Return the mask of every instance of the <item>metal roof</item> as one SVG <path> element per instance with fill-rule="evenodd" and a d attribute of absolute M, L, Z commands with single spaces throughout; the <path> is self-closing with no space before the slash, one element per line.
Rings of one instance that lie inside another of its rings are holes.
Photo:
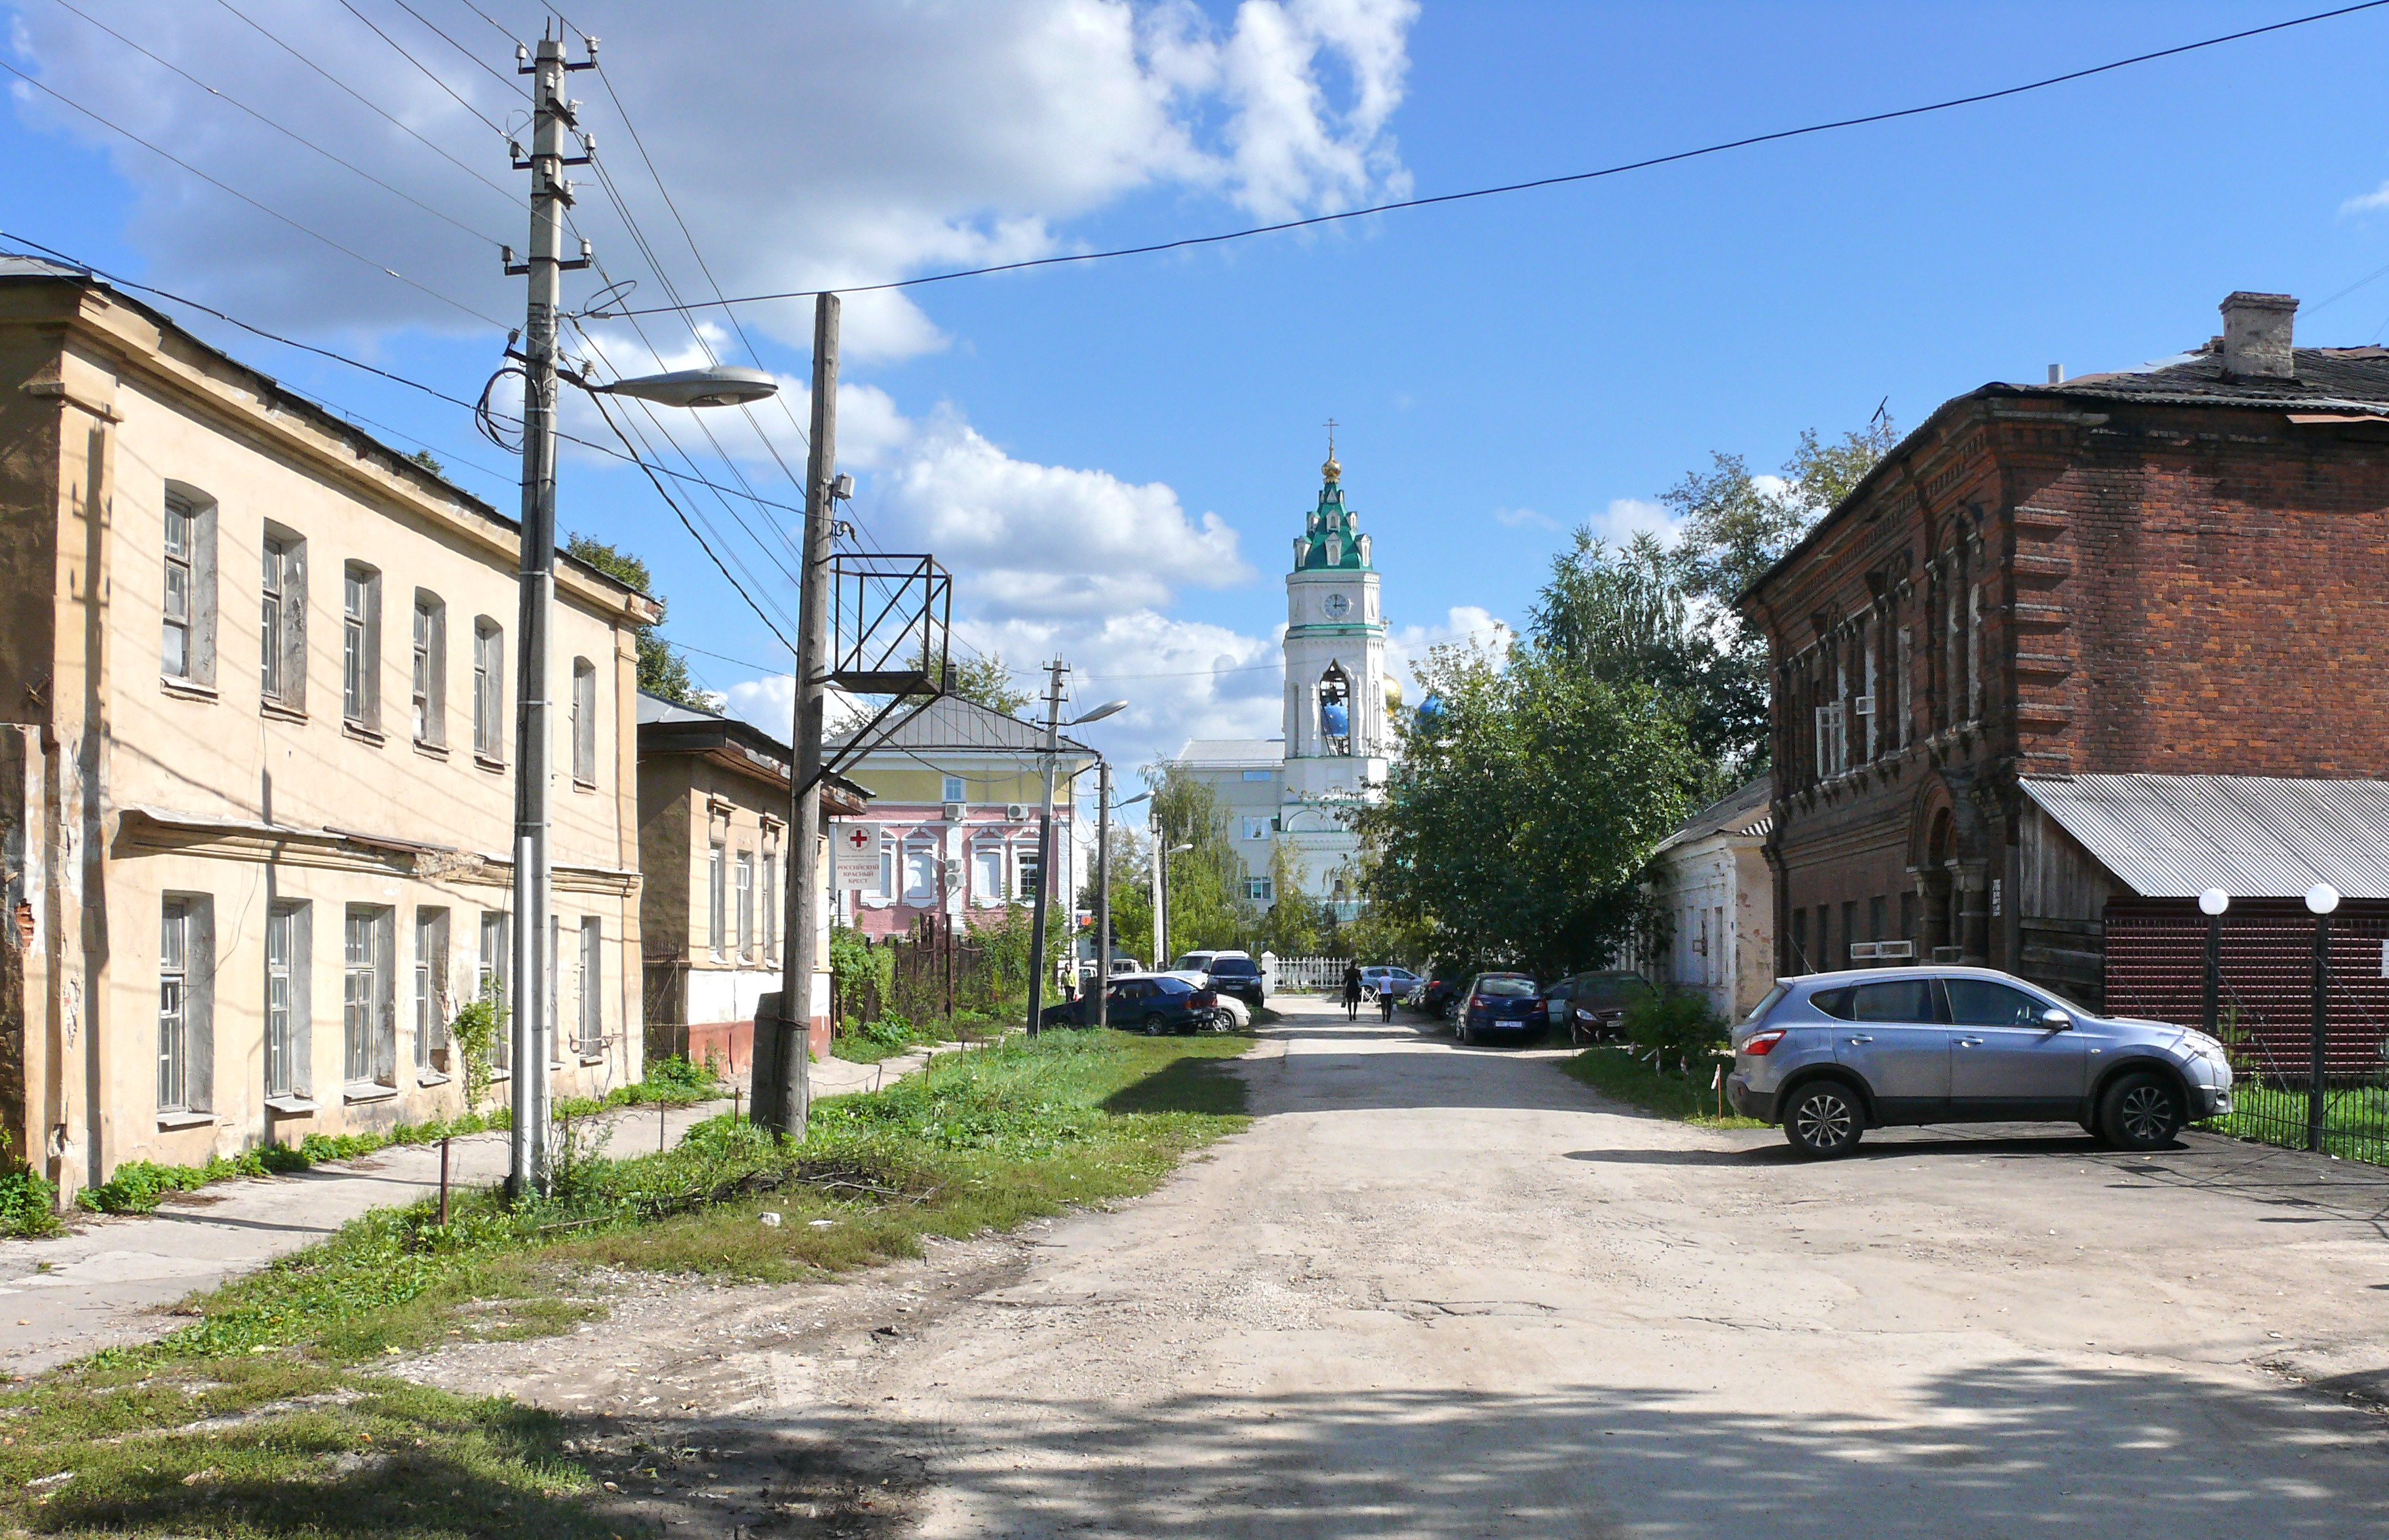
<path fill-rule="evenodd" d="M 1722 834 L 1736 836 L 1764 837 L 1771 828 L 1771 776 L 1762 776 L 1693 814 L 1654 849 L 1654 855 Z"/>
<path fill-rule="evenodd" d="M 947 694 L 908 716 L 899 710 L 900 725 L 884 736 L 876 736 L 862 757 L 865 760 L 886 751 L 989 751 L 1032 754 L 1043 750 L 1043 725 L 1019 719 L 957 694 Z M 828 741 L 842 746 L 869 718 L 867 710 L 845 730 L 829 732 Z M 1058 738 L 1057 747 L 1068 756 L 1092 755 L 1090 747 L 1064 734 Z"/>
<path fill-rule="evenodd" d="M 2389 897 L 2389 783 L 2107 773 L 2022 781 L 2026 795 L 2130 889 L 2144 897 L 2192 897 L 2212 886 L 2242 897 L 2300 897 L 2319 881 L 2352 897 Z"/>
<path fill-rule="evenodd" d="M 1188 740 L 1174 757 L 1177 762 L 1191 766 L 1256 766 L 1283 764 L 1284 742 L 1281 739 Z"/>

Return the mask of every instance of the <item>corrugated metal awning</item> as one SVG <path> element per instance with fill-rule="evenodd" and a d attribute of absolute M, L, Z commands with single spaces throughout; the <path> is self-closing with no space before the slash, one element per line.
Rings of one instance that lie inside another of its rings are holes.
<path fill-rule="evenodd" d="M 2025 792 L 2126 885 L 2143 897 L 2192 897 L 2213 886 L 2236 897 L 2299 897 L 2319 881 L 2352 897 L 2389 897 L 2389 782 L 2298 780 L 2113 773 L 2022 781 Z"/>

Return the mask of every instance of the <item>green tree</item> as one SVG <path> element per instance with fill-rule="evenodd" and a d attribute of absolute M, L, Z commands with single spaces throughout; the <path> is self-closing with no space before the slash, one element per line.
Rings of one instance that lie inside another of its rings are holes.
<path fill-rule="evenodd" d="M 1152 919 L 1150 844 L 1142 832 L 1131 825 L 1115 822 L 1110 833 L 1111 910 L 1115 939 L 1115 955 L 1143 959 L 1151 945 Z M 1096 887 L 1092 869 L 1079 897 L 1079 907 L 1092 914 L 1097 912 Z"/>
<path fill-rule="evenodd" d="M 648 625 L 635 628 L 639 688 L 647 694 L 694 709 L 714 711 L 717 701 L 695 682 L 684 657 Z M 651 571 L 642 559 L 587 535 L 574 533 L 567 542 L 566 553 L 653 599 L 660 611 L 668 607 L 664 597 L 653 592 Z"/>
<path fill-rule="evenodd" d="M 1170 847 L 1188 844 L 1192 848 L 1166 858 L 1168 945 L 1174 956 L 1188 950 L 1237 947 L 1249 938 L 1258 917 L 1253 905 L 1244 897 L 1245 865 L 1233 847 L 1212 788 L 1174 763 L 1165 761 L 1147 767 L 1143 774 L 1153 794 L 1154 826 Z M 1155 959 L 1156 966 L 1166 966 L 1169 959 Z"/>
<path fill-rule="evenodd" d="M 952 694 L 1006 715 L 1018 716 L 1034 702 L 1034 696 L 1014 685 L 1014 673 L 998 654 L 989 653 L 976 656 L 957 668 Z"/>
<path fill-rule="evenodd" d="M 1350 816 L 1374 855 L 1365 883 L 1380 929 L 1421 935 L 1438 955 L 1509 962 L 1545 977 L 1603 961 L 1630 935 L 1637 912 L 1636 878 L 1654 846 L 1680 821 L 1697 772 L 1684 726 L 1650 685 L 1600 680 L 1565 656 L 1522 643 L 1504 655 L 1460 647 L 1436 648 L 1421 678 L 1437 705 L 1410 724 L 1382 800 L 1358 807 Z"/>
<path fill-rule="evenodd" d="M 1281 837 L 1272 844 L 1269 873 L 1272 899 L 1270 907 L 1261 914 L 1250 950 L 1268 950 L 1283 957 L 1323 955 L 1324 938 L 1335 927 L 1330 910 L 1308 892 L 1312 878 L 1306 859 L 1291 842 Z"/>

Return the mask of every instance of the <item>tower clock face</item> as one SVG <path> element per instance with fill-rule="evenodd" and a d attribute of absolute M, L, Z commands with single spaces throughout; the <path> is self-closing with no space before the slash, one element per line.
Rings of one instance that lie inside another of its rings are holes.
<path fill-rule="evenodd" d="M 1351 602 L 1346 594 L 1338 592 L 1329 594 L 1323 602 L 1322 608 L 1329 619 L 1340 619 L 1348 614 L 1351 608 Z"/>

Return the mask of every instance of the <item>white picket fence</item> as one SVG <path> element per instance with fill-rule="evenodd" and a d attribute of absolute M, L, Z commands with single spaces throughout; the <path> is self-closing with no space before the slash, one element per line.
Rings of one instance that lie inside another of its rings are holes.
<path fill-rule="evenodd" d="M 1348 960 L 1324 957 L 1280 958 L 1265 951 L 1259 960 L 1264 974 L 1265 986 L 1270 993 L 1340 988 Z"/>

